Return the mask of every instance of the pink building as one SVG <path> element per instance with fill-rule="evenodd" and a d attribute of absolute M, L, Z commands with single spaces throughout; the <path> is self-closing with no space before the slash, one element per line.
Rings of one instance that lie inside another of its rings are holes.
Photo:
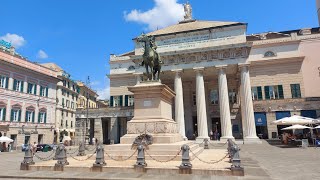
<path fill-rule="evenodd" d="M 53 143 L 56 105 L 56 85 L 59 80 L 57 77 L 57 72 L 45 67 L 27 60 L 15 52 L 13 47 L 4 46 L 0 46 L 0 136 L 4 135 L 15 140 L 13 147 L 19 147 L 29 141 L 31 143 L 35 142 L 40 143 Z"/>

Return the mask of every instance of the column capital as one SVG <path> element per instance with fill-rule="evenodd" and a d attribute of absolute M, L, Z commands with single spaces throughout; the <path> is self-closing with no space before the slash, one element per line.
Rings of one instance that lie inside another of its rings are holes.
<path fill-rule="evenodd" d="M 250 67 L 251 64 L 249 63 L 239 63 L 238 66 L 240 68 L 248 67 L 246 68 Z"/>
<path fill-rule="evenodd" d="M 196 67 L 192 69 L 197 72 L 201 72 L 204 71 L 205 68 L 203 67 Z"/>
<path fill-rule="evenodd" d="M 229 66 L 227 65 L 219 65 L 215 66 L 215 68 L 220 70 L 221 69 L 225 69 Z"/>

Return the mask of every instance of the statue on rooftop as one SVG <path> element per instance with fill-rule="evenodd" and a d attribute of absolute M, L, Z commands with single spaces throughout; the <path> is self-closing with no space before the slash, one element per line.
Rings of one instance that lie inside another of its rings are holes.
<path fill-rule="evenodd" d="M 192 8 L 190 3 L 189 2 L 188 0 L 186 4 L 184 4 L 184 10 L 185 14 L 184 19 L 185 21 L 192 20 Z"/>

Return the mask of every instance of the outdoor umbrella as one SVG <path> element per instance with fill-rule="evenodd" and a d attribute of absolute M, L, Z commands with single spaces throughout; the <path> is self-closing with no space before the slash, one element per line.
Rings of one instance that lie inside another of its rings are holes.
<path fill-rule="evenodd" d="M 320 122 L 320 120 L 319 119 L 315 119 L 306 117 L 298 116 L 299 115 L 294 115 L 290 117 L 286 117 L 272 122 L 272 124 L 281 125 L 287 125 L 298 124 L 302 125 L 307 124 L 315 124 Z"/>
<path fill-rule="evenodd" d="M 320 124 L 319 126 L 315 127 L 315 129 L 320 129 Z"/>
<path fill-rule="evenodd" d="M 281 129 L 282 130 L 289 130 L 304 129 L 311 129 L 311 127 L 300 125 L 295 125 L 288 127 Z"/>
<path fill-rule="evenodd" d="M 14 140 L 11 139 L 5 136 L 1 136 L 0 139 L 0 143 L 6 142 L 4 143 L 10 143 L 14 141 Z"/>

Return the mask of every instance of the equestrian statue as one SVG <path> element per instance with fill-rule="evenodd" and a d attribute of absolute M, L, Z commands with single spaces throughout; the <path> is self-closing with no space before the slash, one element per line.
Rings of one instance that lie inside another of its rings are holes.
<path fill-rule="evenodd" d="M 155 38 L 154 36 L 150 36 L 143 34 L 137 38 L 137 42 L 139 42 L 143 43 L 144 50 L 143 59 L 141 66 L 145 66 L 146 70 L 147 81 L 148 80 L 154 81 L 158 81 L 160 80 L 161 66 L 163 64 L 157 51 L 157 47 L 155 43 Z M 150 67 L 150 72 L 149 70 Z M 151 75 L 151 79 L 150 77 Z"/>

